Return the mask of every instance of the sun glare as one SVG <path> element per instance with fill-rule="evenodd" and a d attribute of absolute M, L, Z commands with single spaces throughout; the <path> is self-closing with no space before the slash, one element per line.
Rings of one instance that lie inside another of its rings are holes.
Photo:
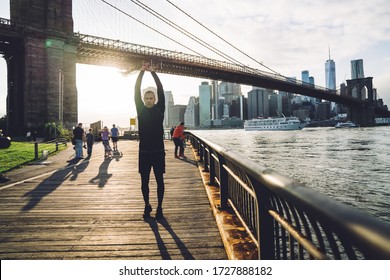
<path fill-rule="evenodd" d="M 127 76 L 123 76 L 118 69 L 106 67 L 83 65 L 77 64 L 77 78 L 78 102 L 78 121 L 87 124 L 101 120 L 104 125 L 110 126 L 113 124 L 124 127 L 129 126 L 130 119 L 136 116 L 134 101 L 134 75 Z"/>

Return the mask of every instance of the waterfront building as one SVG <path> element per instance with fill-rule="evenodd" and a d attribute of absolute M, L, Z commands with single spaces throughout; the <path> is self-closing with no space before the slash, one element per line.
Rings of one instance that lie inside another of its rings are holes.
<path fill-rule="evenodd" d="M 231 102 L 229 113 L 229 117 L 232 117 L 241 118 L 241 108 L 240 104 L 241 100 L 241 96 L 240 98 L 232 100 L 232 104 Z"/>
<path fill-rule="evenodd" d="M 326 101 L 319 104 L 318 103 L 317 110 L 317 119 L 320 121 L 322 121 L 330 119 L 331 115 L 330 116 L 331 109 L 331 105 L 329 101 Z"/>
<path fill-rule="evenodd" d="M 212 113 L 212 119 L 217 119 L 220 114 L 218 108 L 218 104 L 220 97 L 218 89 L 218 81 L 214 80 L 211 82 L 212 88 L 212 94 L 211 103 L 212 109 L 211 107 Z"/>
<path fill-rule="evenodd" d="M 201 83 L 199 87 L 199 126 L 202 127 L 210 127 L 211 125 L 211 106 L 212 86 L 206 81 Z"/>
<path fill-rule="evenodd" d="M 302 82 L 306 83 L 310 83 L 309 78 L 309 72 L 308 70 L 304 70 L 302 71 L 301 72 L 301 78 Z"/>
<path fill-rule="evenodd" d="M 229 118 L 230 114 L 229 113 L 229 105 L 226 103 L 224 103 L 223 106 L 223 114 L 222 118 Z"/>
<path fill-rule="evenodd" d="M 310 102 L 314 105 L 320 103 L 321 103 L 322 100 L 314 97 L 309 97 Z M 315 84 L 315 80 L 313 76 L 309 76 L 309 82 L 313 87 L 314 89 Z"/>
<path fill-rule="evenodd" d="M 335 62 L 331 59 L 330 54 L 330 48 L 329 51 L 329 58 L 325 63 L 325 87 L 332 90 L 336 90 L 336 75 Z M 333 102 L 331 102 L 331 110 L 337 112 L 336 104 Z"/>
<path fill-rule="evenodd" d="M 168 108 L 165 110 L 164 117 L 164 126 L 165 128 L 169 128 L 170 127 L 169 122 L 169 108 L 174 106 L 174 100 L 173 95 L 171 91 L 164 91 L 165 99 L 165 108 Z"/>
<path fill-rule="evenodd" d="M 357 79 L 364 78 L 364 72 L 363 63 L 363 59 L 358 59 L 356 60 L 352 60 L 351 63 L 351 79 Z"/>
<path fill-rule="evenodd" d="M 308 118 L 310 118 L 310 111 L 307 109 L 300 108 L 300 109 L 293 110 L 293 116 L 298 118 L 302 121 Z"/>
<path fill-rule="evenodd" d="M 217 110 L 218 114 L 216 114 L 214 119 L 221 119 L 223 115 L 224 105 L 225 100 L 222 98 L 221 98 L 217 100 L 216 105 Z"/>
<path fill-rule="evenodd" d="M 272 91 L 267 89 L 253 87 L 253 89 L 252 90 L 248 92 L 248 119 L 254 119 L 252 118 L 262 117 L 266 118 L 269 117 L 269 96 Z"/>
<path fill-rule="evenodd" d="M 185 127 L 189 128 L 187 129 L 192 129 L 198 127 L 199 125 L 199 98 L 197 97 L 190 97 L 189 101 L 188 102 L 184 116 Z"/>
<path fill-rule="evenodd" d="M 233 100 L 237 99 L 242 95 L 241 91 L 241 87 L 239 84 L 227 82 L 221 82 L 218 87 L 219 97 L 223 97 L 225 99 L 225 103 L 229 104 L 230 105 L 232 101 Z"/>
<path fill-rule="evenodd" d="M 336 74 L 335 63 L 330 57 L 330 55 L 329 54 L 329 59 L 326 61 L 325 66 L 325 84 L 326 88 L 334 90 L 336 90 Z"/>
<path fill-rule="evenodd" d="M 351 63 L 351 79 L 358 79 L 365 78 L 364 74 L 363 59 L 359 59 L 355 60 L 352 60 Z M 352 95 L 353 97 L 357 97 L 358 95 L 357 89 L 355 87 L 352 91 Z M 362 91 L 362 96 L 367 96 L 367 88 L 363 88 Z"/>
<path fill-rule="evenodd" d="M 280 94 L 273 93 L 272 95 L 271 93 L 269 100 L 270 112 L 270 116 L 272 117 L 276 117 L 281 116 L 281 115 L 283 112 L 283 96 Z"/>
<path fill-rule="evenodd" d="M 247 99 L 243 94 L 240 98 L 240 117 L 243 121 L 244 120 L 248 119 L 248 104 Z"/>
<path fill-rule="evenodd" d="M 309 83 L 313 85 L 315 84 L 314 79 L 314 77 L 313 76 L 309 76 Z"/>
<path fill-rule="evenodd" d="M 303 84 L 312 84 L 314 87 L 314 77 L 310 76 L 308 70 L 304 70 L 302 71 L 301 72 L 301 79 Z M 309 101 L 313 104 L 315 104 L 316 103 L 315 98 L 311 97 L 305 96 L 304 100 L 305 99 Z"/>
<path fill-rule="evenodd" d="M 180 122 L 184 122 L 184 116 L 186 109 L 187 106 L 185 105 L 175 105 L 168 108 L 169 114 L 169 123 L 168 121 L 169 126 L 167 127 L 177 126 Z"/>

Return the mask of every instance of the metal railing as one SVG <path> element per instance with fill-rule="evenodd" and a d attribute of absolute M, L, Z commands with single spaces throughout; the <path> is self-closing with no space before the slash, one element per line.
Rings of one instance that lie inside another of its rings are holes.
<path fill-rule="evenodd" d="M 38 160 L 39 158 L 39 150 L 43 151 L 42 152 L 42 158 L 46 158 L 50 153 L 58 152 L 59 150 L 59 146 L 67 146 L 67 139 L 65 138 L 57 138 L 52 140 L 40 143 L 36 142 L 34 144 L 34 160 Z M 39 148 L 39 145 L 46 147 L 43 150 Z"/>
<path fill-rule="evenodd" d="M 204 170 L 209 173 L 209 184 L 219 187 L 221 209 L 232 208 L 245 224 L 250 231 L 258 248 L 258 259 L 390 259 L 390 224 L 376 218 L 372 217 L 318 193 L 270 169 L 264 167 L 246 158 L 187 131 L 187 137 L 196 151 Z"/>

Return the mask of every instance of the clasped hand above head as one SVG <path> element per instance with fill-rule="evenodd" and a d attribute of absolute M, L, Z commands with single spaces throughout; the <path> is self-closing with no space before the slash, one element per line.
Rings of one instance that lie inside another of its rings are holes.
<path fill-rule="evenodd" d="M 154 69 L 150 62 L 143 62 L 141 70 L 148 71 L 154 71 Z"/>

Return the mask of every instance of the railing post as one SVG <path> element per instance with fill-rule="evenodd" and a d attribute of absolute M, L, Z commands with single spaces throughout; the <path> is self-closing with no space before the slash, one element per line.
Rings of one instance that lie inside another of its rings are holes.
<path fill-rule="evenodd" d="M 209 149 L 205 147 L 205 143 L 204 146 L 204 150 L 203 148 L 204 154 L 204 172 L 209 172 L 209 159 L 210 153 Z"/>
<path fill-rule="evenodd" d="M 204 162 L 204 150 L 203 152 L 204 147 L 203 147 L 202 143 L 199 142 L 199 154 L 200 162 Z"/>
<path fill-rule="evenodd" d="M 196 139 L 197 154 L 198 157 L 199 155 L 199 162 L 202 162 L 203 161 L 201 157 L 200 158 L 201 152 L 200 151 L 201 147 L 200 142 Z"/>
<path fill-rule="evenodd" d="M 268 211 L 270 208 L 270 197 L 269 193 L 263 185 L 255 187 L 256 192 L 257 210 L 257 238 L 259 246 L 258 251 L 259 259 L 264 260 L 271 260 L 275 259 L 275 254 L 274 252 L 275 248 L 275 244 L 274 227 L 273 220 L 271 216 Z"/>
<path fill-rule="evenodd" d="M 223 156 L 219 155 L 219 161 L 220 181 L 220 208 L 225 209 L 228 207 L 228 174 L 224 167 L 225 163 L 225 158 L 224 160 Z"/>
<path fill-rule="evenodd" d="M 209 150 L 208 156 L 209 160 L 209 185 L 215 186 L 215 178 L 216 174 L 215 169 L 215 159 L 212 152 Z"/>
<path fill-rule="evenodd" d="M 34 145 L 34 149 L 35 155 L 34 159 L 37 160 L 38 158 L 38 142 L 35 142 Z"/>

